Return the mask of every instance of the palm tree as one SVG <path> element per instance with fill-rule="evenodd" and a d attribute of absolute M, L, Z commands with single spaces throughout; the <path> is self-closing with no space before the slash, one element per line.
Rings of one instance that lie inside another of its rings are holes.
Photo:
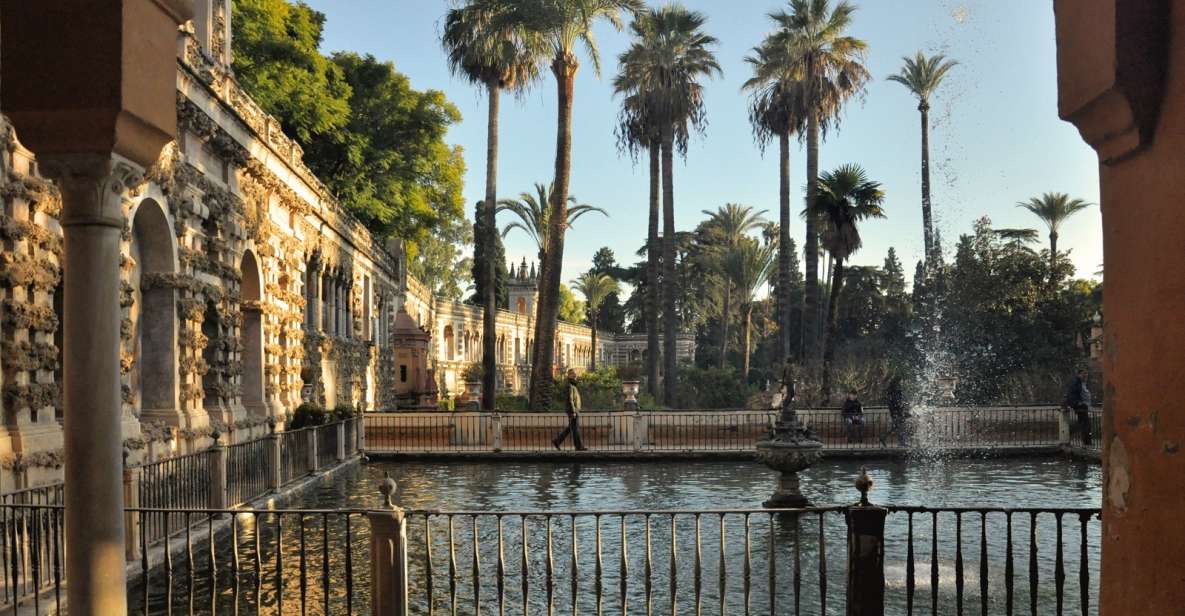
<path fill-rule="evenodd" d="M 499 25 L 497 15 L 506 10 L 506 3 L 500 0 L 471 0 L 463 6 L 449 10 L 446 16 L 441 42 L 446 51 L 450 72 L 486 89 L 488 97 L 485 204 L 497 204 L 497 168 L 500 94 L 502 90 L 521 91 L 539 75 L 539 59 L 526 43 L 524 30 L 509 23 Z M 483 368 L 482 409 L 489 410 L 494 408 L 496 392 L 496 307 L 495 262 L 488 258 L 482 266 L 481 276 L 484 280 L 484 295 L 480 300 L 484 307 L 482 364 Z M 480 222 L 488 232 L 474 240 L 484 245 L 486 255 L 493 255 L 496 241 L 495 207 L 478 208 L 482 218 Z"/>
<path fill-rule="evenodd" d="M 597 341 L 598 337 L 597 324 L 598 313 L 600 306 L 609 295 L 620 292 L 620 286 L 617 280 L 606 274 L 599 274 L 591 271 L 583 274 L 573 282 L 573 288 L 585 296 L 591 330 L 591 344 L 592 348 L 591 365 L 591 370 L 596 371 L 596 359 L 598 352 Z"/>
<path fill-rule="evenodd" d="M 553 389 L 553 365 L 561 279 L 571 166 L 572 136 L 571 126 L 575 80 L 580 64 L 577 48 L 583 45 L 598 75 L 600 67 L 599 51 L 593 32 L 594 25 L 604 20 L 617 29 L 623 28 L 622 11 L 636 13 L 644 7 L 643 0 L 505 0 L 509 8 L 497 18 L 497 22 L 522 27 L 531 34 L 532 49 L 550 58 L 550 67 L 557 84 L 557 131 L 553 186 L 544 255 L 541 265 L 529 402 L 531 409 L 544 409 L 550 405 Z"/>
<path fill-rule="evenodd" d="M 831 391 L 831 368 L 836 342 L 838 312 L 844 277 L 844 262 L 863 245 L 857 224 L 868 218 L 884 218 L 882 207 L 885 197 L 880 183 L 868 179 L 866 172 L 859 165 L 849 164 L 821 176 L 819 180 L 820 190 L 813 214 L 822 225 L 823 240 L 834 261 L 827 317 L 826 335 L 823 358 L 822 392 L 825 401 L 830 401 Z"/>
<path fill-rule="evenodd" d="M 1038 237 L 1038 231 L 1030 228 L 1005 228 L 1001 229 L 995 229 L 991 232 L 998 238 L 1011 245 L 1018 247 L 1022 247 L 1026 244 L 1036 241 Z"/>
<path fill-rule="evenodd" d="M 1026 209 L 1035 215 L 1045 223 L 1049 230 L 1050 246 L 1050 288 L 1056 287 L 1057 282 L 1057 244 L 1059 228 L 1068 218 L 1094 204 L 1075 198 L 1071 198 L 1067 193 L 1045 193 L 1040 197 L 1036 197 L 1024 202 L 1019 202 L 1016 206 Z"/>
<path fill-rule="evenodd" d="M 782 61 L 783 56 L 772 49 L 757 46 L 745 60 L 752 68 L 754 76 L 744 83 L 742 89 L 750 92 L 749 117 L 757 143 L 763 151 L 770 140 L 776 136 L 779 147 L 779 209 L 778 262 L 778 312 L 779 335 L 783 361 L 791 356 L 797 345 L 791 338 L 792 309 L 790 295 L 790 269 L 792 260 L 790 234 L 791 207 L 790 202 L 790 136 L 804 132 L 806 116 L 802 84 Z"/>
<path fill-rule="evenodd" d="M 752 320 L 752 314 L 754 298 L 760 287 L 767 281 L 774 264 L 774 244 L 762 244 L 754 238 L 741 238 L 729 251 L 725 263 L 726 275 L 736 287 L 741 302 L 742 320 L 742 361 L 741 372 L 742 378 L 747 380 L 750 367 Z"/>
<path fill-rule="evenodd" d="M 634 38 L 633 44 L 619 57 L 620 73 L 614 82 L 617 92 L 641 96 L 640 104 L 657 124 L 661 151 L 663 210 L 663 228 L 662 257 L 664 286 L 671 284 L 675 277 L 673 159 L 676 148 L 685 156 L 687 139 L 691 129 L 702 127 L 705 120 L 704 101 L 699 78 L 723 74 L 710 47 L 716 44 L 716 39 L 702 31 L 707 18 L 676 3 L 639 13 L 630 25 Z M 677 324 L 675 293 L 669 291 L 662 294 L 664 340 L 663 361 L 667 377 L 664 381 L 664 400 L 673 400 L 675 395 L 676 346 Z"/>
<path fill-rule="evenodd" d="M 660 214 L 660 179 L 661 131 L 644 94 L 636 93 L 624 97 L 619 117 L 619 124 L 616 130 L 619 148 L 635 158 L 639 150 L 645 149 L 648 155 L 649 187 L 648 230 L 646 249 L 645 281 L 648 289 L 643 308 L 645 329 L 647 336 L 647 348 L 657 350 L 659 346 L 659 309 L 660 295 L 658 271 L 660 266 L 659 218 Z M 659 376 L 659 352 L 646 353 L 646 391 L 657 399 Z M 614 80 L 615 94 L 622 94 L 628 86 L 620 75 Z"/>
<path fill-rule="evenodd" d="M 841 111 L 847 100 L 862 92 L 871 75 L 862 64 L 868 46 L 863 40 L 845 35 L 856 7 L 845 0 L 841 0 L 832 7 L 830 0 L 789 0 L 790 11 L 778 11 L 768 15 L 776 29 L 759 45 L 765 60 L 758 64 L 751 63 L 755 70 L 753 80 L 764 82 L 780 78 L 791 78 L 801 82 L 803 107 L 806 116 L 807 174 L 806 202 L 808 210 L 813 210 L 818 193 L 819 136 L 838 126 Z M 818 234 L 813 216 L 806 217 L 803 357 L 816 357 L 818 343 L 818 325 L 817 308 L 819 297 L 818 262 Z"/>
<path fill-rule="evenodd" d="M 528 235 L 537 246 L 540 264 L 546 260 L 546 249 L 548 245 L 548 236 L 552 229 L 550 222 L 552 210 L 549 206 L 554 195 L 553 186 L 545 186 L 541 183 L 534 183 L 535 192 L 522 192 L 518 199 L 503 199 L 498 202 L 497 212 L 507 211 L 515 215 L 518 219 L 507 224 L 502 231 L 504 237 L 517 228 Z M 566 223 L 561 227 L 565 230 L 573 225 L 575 221 L 586 214 L 594 212 L 609 216 L 605 209 L 585 204 L 577 204 L 577 198 L 570 194 L 567 199 L 568 205 L 565 209 Z"/>
<path fill-rule="evenodd" d="M 921 175 L 922 207 L 924 231 L 924 247 L 927 263 L 934 259 L 934 231 L 932 221 L 931 198 L 930 192 L 929 137 L 928 112 L 930 108 L 929 99 L 951 68 L 957 65 L 956 61 L 946 59 L 943 54 L 937 54 L 928 58 L 919 50 L 914 58 L 903 57 L 904 65 L 898 73 L 887 78 L 903 85 L 920 101 L 917 108 L 921 116 Z"/>
<path fill-rule="evenodd" d="M 724 257 L 727 261 L 728 256 L 749 232 L 762 228 L 767 223 L 763 217 L 765 210 L 754 212 L 752 207 L 732 203 L 728 203 L 714 211 L 703 210 L 703 213 L 709 216 L 709 223 L 715 226 L 725 240 Z M 731 292 L 733 284 L 730 278 L 726 276 L 723 280 L 724 284 L 721 316 L 722 336 L 719 360 L 721 368 L 725 365 L 727 351 L 729 326 L 731 315 Z"/>

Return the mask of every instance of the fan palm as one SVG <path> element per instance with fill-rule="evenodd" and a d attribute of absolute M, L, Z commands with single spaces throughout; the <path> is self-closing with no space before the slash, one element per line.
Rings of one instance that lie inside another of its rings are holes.
<path fill-rule="evenodd" d="M 638 107 L 657 125 L 660 146 L 663 205 L 663 228 L 662 257 L 664 286 L 675 279 L 673 160 L 675 149 L 684 155 L 690 130 L 704 126 L 705 114 L 701 77 L 723 74 L 710 47 L 717 43 L 715 38 L 703 32 L 706 17 L 676 3 L 637 14 L 630 26 L 634 39 L 630 47 L 619 56 L 620 71 L 613 84 L 618 92 L 639 97 Z M 671 377 L 675 374 L 677 325 L 675 292 L 662 293 L 664 341 L 663 360 L 666 374 Z M 674 400 L 675 378 L 664 380 L 664 400 Z"/>
<path fill-rule="evenodd" d="M 1014 246 L 1020 247 L 1037 240 L 1038 236 L 1037 230 L 1028 228 L 1006 228 L 1002 229 L 994 229 L 993 234 L 1002 240 Z"/>
<path fill-rule="evenodd" d="M 600 72 L 599 50 L 593 31 L 594 24 L 604 21 L 618 29 L 623 28 L 622 12 L 639 12 L 644 7 L 643 0 L 505 0 L 508 9 L 497 17 L 496 22 L 522 28 L 531 34 L 532 48 L 550 58 L 550 68 L 557 84 L 557 131 L 553 186 L 544 254 L 540 272 L 539 295 L 529 396 L 530 409 L 543 409 L 550 405 L 553 389 L 552 373 L 564 247 L 564 234 L 571 169 L 572 134 L 572 114 L 575 80 L 580 64 L 577 47 L 584 47 L 596 73 Z"/>
<path fill-rule="evenodd" d="M 843 106 L 850 98 L 862 92 L 870 76 L 863 64 L 867 48 L 866 41 L 846 35 L 856 8 L 845 0 L 841 0 L 833 6 L 829 0 L 789 0 L 789 11 L 772 12 L 769 17 L 776 28 L 759 45 L 765 61 L 754 65 L 754 81 L 763 82 L 787 76 L 801 82 L 807 150 L 807 173 L 806 200 L 812 211 L 818 194 L 819 139 L 830 129 L 837 128 Z M 803 356 L 814 357 L 818 346 L 818 325 L 817 308 L 819 297 L 818 264 L 818 234 L 813 217 L 806 217 L 806 227 Z"/>
<path fill-rule="evenodd" d="M 516 228 L 528 235 L 537 246 L 540 264 L 545 261 L 549 235 L 553 229 L 550 220 L 553 210 L 549 206 L 554 196 L 554 185 L 545 186 L 541 183 L 534 183 L 534 193 L 522 192 L 517 200 L 513 199 L 500 200 L 497 208 L 498 212 L 507 211 L 515 215 L 518 219 L 507 224 L 502 231 L 504 237 Z M 567 220 L 560 228 L 565 230 L 573 225 L 575 221 L 586 214 L 595 212 L 607 216 L 605 209 L 585 204 L 578 204 L 575 195 L 568 195 L 567 200 L 568 205 L 564 211 Z"/>
<path fill-rule="evenodd" d="M 1067 193 L 1045 193 L 1041 196 L 1032 198 L 1027 201 L 1018 203 L 1017 206 L 1028 210 L 1044 222 L 1049 230 L 1050 248 L 1050 286 L 1054 287 L 1057 283 L 1057 248 L 1058 232 L 1062 224 L 1071 216 L 1089 207 L 1093 204 L 1077 198 L 1071 198 Z"/>
<path fill-rule="evenodd" d="M 829 401 L 831 393 L 831 368 L 836 343 L 838 311 L 843 287 L 845 261 L 863 245 L 858 226 L 861 221 L 870 218 L 885 218 L 882 207 L 885 197 L 880 183 L 870 180 L 862 167 L 849 163 L 821 176 L 819 180 L 820 190 L 813 212 L 807 214 L 808 219 L 813 216 L 821 223 L 823 242 L 834 261 L 827 317 L 826 332 L 823 359 L 822 392 L 825 400 Z"/>
<path fill-rule="evenodd" d="M 488 101 L 485 204 L 497 204 L 497 168 L 500 96 L 502 90 L 521 91 L 539 75 L 540 58 L 530 47 L 529 33 L 512 22 L 499 20 L 499 15 L 508 9 L 505 0 L 470 0 L 465 5 L 448 11 L 441 39 L 451 72 L 471 83 L 486 87 Z M 482 366 L 483 370 L 482 409 L 494 409 L 496 390 L 496 306 L 495 261 L 488 258 L 482 265 L 481 275 L 484 280 L 484 295 L 479 301 L 484 305 Z M 496 241 L 495 207 L 478 208 L 482 218 L 481 225 L 487 232 L 474 240 L 484 245 L 484 254 L 493 255 Z"/>
<path fill-rule="evenodd" d="M 658 316 L 660 299 L 658 271 L 660 266 L 660 254 L 661 244 L 659 239 L 661 131 L 645 95 L 641 93 L 625 95 L 619 115 L 619 124 L 616 130 L 619 148 L 634 157 L 642 149 L 647 150 L 649 175 L 648 230 L 646 246 L 645 279 L 647 290 L 643 304 L 643 315 L 648 349 L 659 349 L 659 321 Z M 659 352 L 646 353 L 646 391 L 657 399 L 659 376 Z M 623 93 L 618 88 L 626 86 L 618 77 L 615 81 L 615 93 Z"/>
<path fill-rule="evenodd" d="M 583 274 L 573 282 L 573 288 L 585 296 L 586 304 L 591 331 L 591 342 L 592 352 L 590 368 L 595 371 L 598 352 L 597 340 L 598 336 L 597 326 L 599 309 L 601 305 L 609 295 L 620 292 L 620 286 L 617 280 L 606 274 L 602 274 L 590 271 Z"/>
<path fill-rule="evenodd" d="M 930 108 L 929 99 L 951 68 L 957 65 L 956 61 L 946 59 L 943 54 L 937 54 L 928 58 L 919 50 L 914 58 L 903 57 L 904 64 L 899 73 L 889 76 L 888 80 L 903 84 L 919 101 L 918 107 L 921 117 L 921 174 L 922 207 L 924 231 L 924 246 L 927 263 L 934 260 L 934 232 L 932 218 L 930 187 L 929 144 L 928 112 Z"/>
<path fill-rule="evenodd" d="M 735 286 L 741 302 L 742 320 L 742 363 L 741 370 L 742 378 L 747 379 L 750 367 L 753 304 L 756 293 L 768 279 L 775 262 L 774 244 L 764 244 L 753 238 L 743 237 L 729 249 L 725 261 L 725 269 L 727 276 Z"/>
<path fill-rule="evenodd" d="M 763 217 L 765 210 L 754 212 L 752 207 L 732 203 L 728 203 L 714 211 L 702 210 L 708 216 L 708 220 L 721 234 L 725 241 L 725 258 L 751 231 L 762 229 L 766 223 Z M 731 279 L 726 276 L 723 280 L 723 293 L 721 315 L 722 334 L 719 360 L 719 364 L 722 368 L 726 361 L 731 315 L 731 293 L 733 285 Z"/>
<path fill-rule="evenodd" d="M 792 310 L 790 296 L 791 281 L 790 226 L 791 213 L 790 194 L 790 136 L 803 133 L 806 117 L 802 83 L 782 61 L 783 55 L 770 48 L 758 46 L 744 59 L 752 68 L 754 76 L 744 83 L 742 89 L 750 92 L 749 117 L 757 143 L 763 150 L 772 138 L 777 137 L 779 149 L 779 179 L 778 300 L 779 312 L 777 318 L 783 360 L 789 357 L 797 346 L 791 337 Z"/>

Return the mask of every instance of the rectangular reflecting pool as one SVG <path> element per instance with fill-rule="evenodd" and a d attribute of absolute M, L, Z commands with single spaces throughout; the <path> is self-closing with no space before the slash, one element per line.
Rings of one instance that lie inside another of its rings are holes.
<path fill-rule="evenodd" d="M 418 614 L 843 614 L 845 605 L 846 523 L 843 511 L 828 507 L 855 503 L 859 496 L 853 485 L 861 463 L 826 460 L 803 474 L 802 490 L 819 509 L 800 513 L 768 513 L 759 506 L 774 488 L 776 473 L 751 462 L 509 462 L 377 461 L 334 476 L 285 508 L 354 511 L 305 514 L 250 513 L 237 516 L 234 526 L 171 563 L 172 583 L 138 588 L 131 602 L 147 613 L 164 613 L 168 604 L 180 612 L 291 613 L 366 614 L 369 610 L 369 530 L 363 510 L 379 506 L 378 485 L 386 472 L 399 484 L 395 502 L 407 510 L 411 609 Z M 1033 511 L 1027 508 L 1073 510 L 1099 507 L 1102 475 L 1099 466 L 1059 458 L 865 461 L 874 484 L 872 502 L 897 507 L 888 513 L 885 536 L 886 614 L 1008 613 L 1097 613 L 1099 520 L 1078 511 Z"/>

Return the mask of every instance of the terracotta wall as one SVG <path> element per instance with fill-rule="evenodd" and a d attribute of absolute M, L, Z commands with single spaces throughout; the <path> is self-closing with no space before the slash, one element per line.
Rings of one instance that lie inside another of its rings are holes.
<path fill-rule="evenodd" d="M 1086 140 L 1099 151 L 1105 260 L 1105 373 L 1103 557 L 1100 606 L 1102 615 L 1185 614 L 1185 412 L 1185 0 L 1057 0 L 1061 113 L 1077 125 Z M 1075 53 L 1075 36 L 1082 45 L 1092 44 L 1095 52 Z M 1114 35 L 1092 32 L 1101 27 Z"/>

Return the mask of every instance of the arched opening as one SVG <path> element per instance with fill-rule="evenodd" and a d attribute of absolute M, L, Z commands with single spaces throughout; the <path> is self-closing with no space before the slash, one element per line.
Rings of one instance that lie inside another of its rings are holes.
<path fill-rule="evenodd" d="M 525 298 L 520 297 L 517 301 L 517 305 L 516 310 L 518 314 L 522 315 L 526 315 L 526 302 Z"/>
<path fill-rule="evenodd" d="M 443 333 L 444 337 L 445 353 L 448 360 L 454 360 L 455 358 L 454 331 L 451 325 L 446 325 Z"/>
<path fill-rule="evenodd" d="M 139 206 L 133 219 L 131 244 L 133 301 L 129 314 L 132 327 L 133 367 L 130 376 L 133 404 L 139 406 L 142 416 L 165 420 L 175 425 L 179 424 L 178 407 L 176 290 L 162 275 L 176 272 L 173 248 L 173 230 L 162 207 L 154 200 L 146 199 Z"/>
<path fill-rule="evenodd" d="M 240 296 L 242 319 L 240 338 L 242 345 L 242 403 L 246 408 L 259 415 L 265 414 L 263 368 L 263 338 L 262 333 L 261 292 L 262 282 L 256 257 L 249 251 L 245 251 L 242 257 L 240 266 L 241 278 Z"/>
<path fill-rule="evenodd" d="M 222 365 L 218 351 L 220 335 L 220 325 L 216 304 L 212 301 L 208 301 L 204 312 L 201 330 L 208 342 L 203 350 L 203 359 L 207 366 L 207 372 L 203 375 L 202 380 L 204 395 L 203 405 L 208 413 L 222 405 L 220 381 L 221 371 L 216 367 Z"/>

